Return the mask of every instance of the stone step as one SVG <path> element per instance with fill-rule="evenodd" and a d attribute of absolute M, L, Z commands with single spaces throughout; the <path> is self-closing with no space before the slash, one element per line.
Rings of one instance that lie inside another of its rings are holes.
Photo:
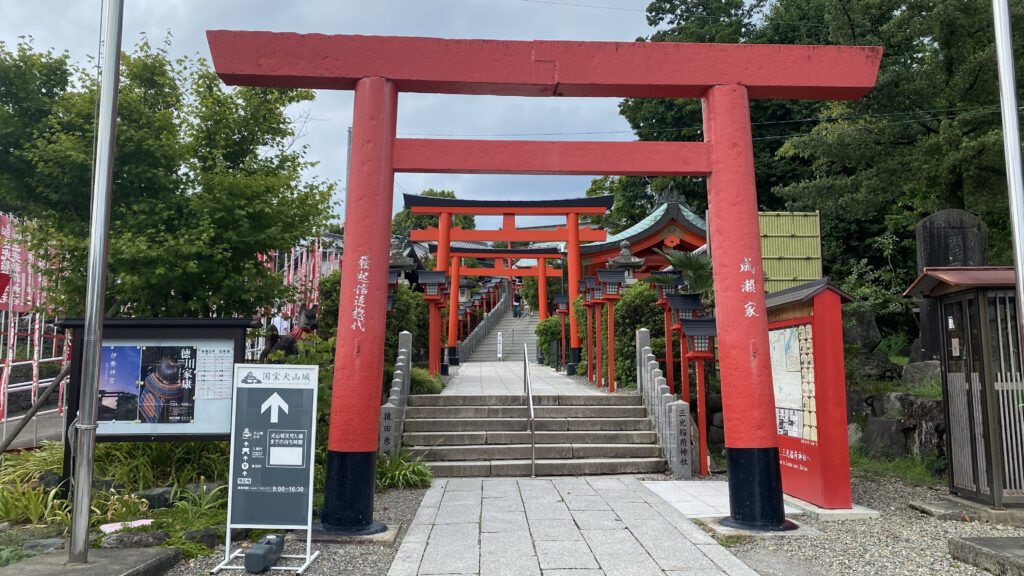
<path fill-rule="evenodd" d="M 580 459 L 545 459 L 536 461 L 537 476 L 657 473 L 665 472 L 665 460 L 658 458 L 582 458 Z M 529 476 L 531 471 L 531 461 L 527 459 L 519 460 L 465 461 L 430 461 L 426 462 L 437 477 L 497 476 Z"/>
<path fill-rule="evenodd" d="M 619 458 L 658 458 L 661 454 L 660 447 L 655 444 L 537 444 L 536 449 L 536 457 L 546 459 Z M 526 459 L 530 458 L 532 446 L 528 444 L 513 444 L 499 445 L 492 444 L 486 445 L 452 446 L 417 446 L 407 447 L 412 456 L 420 456 L 429 461 L 464 461 Z"/>
<path fill-rule="evenodd" d="M 492 444 L 530 444 L 530 433 L 526 431 L 482 431 L 450 432 L 406 432 L 403 436 L 403 445 L 408 446 L 419 446 L 423 447 Z M 537 444 L 656 444 L 656 433 L 652 431 L 537 431 L 535 435 Z"/>
<path fill-rule="evenodd" d="M 410 419 L 488 418 L 525 418 L 529 409 L 525 406 L 408 406 L 405 412 L 405 418 Z M 535 417 L 541 418 L 647 418 L 647 412 L 643 406 L 535 406 Z"/>
<path fill-rule="evenodd" d="M 406 419 L 404 430 L 410 432 L 439 432 L 450 431 L 454 432 L 475 431 L 520 431 L 528 429 L 528 420 L 524 418 L 455 418 L 451 419 Z M 540 431 L 625 431 L 648 430 L 652 427 L 648 418 L 537 418 L 534 422 L 535 430 Z"/>
<path fill-rule="evenodd" d="M 426 395 L 412 395 L 408 397 L 408 406 L 522 406 L 524 402 L 524 395 L 488 395 L 430 394 Z M 608 395 L 604 394 L 580 395 L 534 395 L 534 406 L 641 406 L 641 398 L 637 393 Z"/>

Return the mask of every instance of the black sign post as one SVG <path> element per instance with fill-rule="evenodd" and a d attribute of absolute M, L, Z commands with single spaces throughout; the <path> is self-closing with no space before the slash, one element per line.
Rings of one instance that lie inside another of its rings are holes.
<path fill-rule="evenodd" d="M 318 372 L 318 366 L 237 364 L 234 368 L 234 392 L 232 405 L 229 492 L 225 560 L 210 572 L 215 573 L 222 569 L 244 569 L 228 563 L 244 554 L 242 549 L 231 551 L 231 528 L 303 529 L 307 531 L 305 555 L 282 555 L 282 558 L 299 558 L 305 560 L 301 566 L 280 568 L 302 573 L 320 553 L 311 553 L 311 532 L 313 493 L 313 468 Z"/>

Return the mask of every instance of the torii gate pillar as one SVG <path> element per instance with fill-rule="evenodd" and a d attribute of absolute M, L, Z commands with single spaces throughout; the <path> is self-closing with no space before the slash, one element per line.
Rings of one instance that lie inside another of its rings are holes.
<path fill-rule="evenodd" d="M 380 402 L 380 381 L 383 368 L 383 348 L 378 341 L 386 331 L 386 290 L 370 288 L 386 285 L 390 250 L 391 210 L 394 179 L 393 158 L 397 113 L 397 89 L 392 81 L 377 76 L 359 79 L 355 87 L 350 173 L 346 203 L 345 250 L 339 299 L 339 313 L 323 511 L 321 517 L 324 528 L 358 534 L 382 533 L 387 527 L 373 520 L 373 510 Z"/>
<path fill-rule="evenodd" d="M 776 428 L 763 277 L 752 143 L 747 88 L 737 85 L 718 85 L 707 90 L 702 98 L 705 138 L 714 151 L 711 174 L 707 177 L 709 242 L 713 249 L 713 266 L 721 373 L 723 410 L 730 481 L 730 516 L 722 522 L 736 527 L 776 530 L 786 528 Z"/>

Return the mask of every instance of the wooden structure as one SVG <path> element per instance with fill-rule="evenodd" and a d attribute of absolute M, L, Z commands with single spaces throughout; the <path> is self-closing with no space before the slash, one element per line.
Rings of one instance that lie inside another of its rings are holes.
<path fill-rule="evenodd" d="M 877 47 L 464 40 L 236 31 L 207 31 L 215 71 L 226 84 L 355 91 L 339 318 L 322 524 L 332 530 L 353 533 L 379 532 L 385 528 L 372 520 L 386 297 L 386 279 L 394 173 L 403 172 L 698 176 L 707 178 L 719 335 L 723 398 L 730 478 L 731 524 L 750 528 L 778 529 L 785 524 L 774 415 L 757 207 L 749 102 L 751 98 L 857 99 L 874 86 L 883 50 Z M 615 142 L 406 139 L 396 137 L 399 92 L 555 97 L 701 98 L 704 113 L 703 142 Z M 569 289 L 574 297 L 581 272 L 580 261 L 569 260 Z M 569 245 L 579 245 L 577 215 L 568 219 Z"/>
<path fill-rule="evenodd" d="M 820 279 L 767 295 L 767 302 L 775 403 L 783 487 L 786 493 L 821 507 L 831 509 L 850 509 L 852 505 L 850 478 L 841 304 L 854 300 L 851 296 L 829 284 L 827 279 Z"/>
<path fill-rule="evenodd" d="M 906 292 L 906 296 L 935 298 L 941 336 L 940 355 L 946 423 L 946 448 L 949 464 L 949 486 L 952 493 L 984 502 L 996 508 L 1011 504 L 1024 504 L 1024 409 L 1024 380 L 1022 376 L 1015 297 L 1016 280 L 1013 267 L 972 266 L 968 267 L 926 267 Z"/>
<path fill-rule="evenodd" d="M 537 276 L 541 278 L 560 275 L 559 271 L 547 268 L 546 263 L 549 259 L 561 260 L 563 253 L 553 248 L 511 249 L 512 242 L 539 242 L 554 241 L 565 242 L 570 290 L 570 301 L 576 297 L 580 270 L 580 242 L 586 240 L 603 240 L 606 235 L 605 231 L 579 225 L 580 216 L 605 214 L 611 207 L 615 197 L 607 196 L 562 200 L 518 201 L 465 200 L 423 196 L 408 195 L 404 195 L 405 207 L 417 215 L 438 215 L 439 227 L 411 231 L 410 239 L 416 241 L 435 241 L 437 245 L 436 269 L 442 271 L 450 270 L 451 282 L 457 283 L 460 275 L 523 276 Z M 461 269 L 461 259 L 470 257 L 501 259 L 531 257 L 539 260 L 536 271 L 516 271 L 511 264 L 486 268 Z M 502 228 L 495 230 L 467 230 L 451 226 L 453 217 L 458 214 L 503 216 Z M 536 230 L 516 229 L 516 215 L 565 216 L 567 225 L 551 230 Z M 568 373 L 572 374 L 580 356 L 579 332 L 577 319 L 571 308 L 569 312 L 571 353 Z M 451 241 L 468 240 L 488 242 L 507 242 L 509 249 L 458 249 L 451 247 Z M 450 366 L 459 364 L 457 332 L 449 320 L 448 355 Z M 547 318 L 547 282 L 538 281 L 540 320 Z"/>

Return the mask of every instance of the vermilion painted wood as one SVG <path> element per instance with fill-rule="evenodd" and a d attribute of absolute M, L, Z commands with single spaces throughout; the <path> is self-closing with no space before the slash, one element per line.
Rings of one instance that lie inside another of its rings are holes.
<path fill-rule="evenodd" d="M 380 397 L 379 383 L 384 359 L 382 341 L 386 318 L 387 279 L 389 266 L 391 209 L 394 175 L 390 162 L 397 118 L 397 89 L 393 83 L 383 78 L 365 78 L 356 85 L 350 173 L 346 207 L 345 252 L 340 290 L 338 330 L 328 450 L 339 452 L 372 452 L 377 450 Z M 357 288 L 364 284 L 367 288 L 361 303 L 366 317 L 361 328 L 353 322 L 353 311 L 357 306 Z M 368 268 L 359 268 L 364 257 Z"/>
<path fill-rule="evenodd" d="M 502 252 L 499 250 L 488 250 L 474 251 L 470 249 L 460 249 L 452 254 L 459 258 L 513 258 L 517 259 L 524 258 L 548 258 L 561 259 L 561 252 L 554 248 L 551 252 L 533 252 L 526 254 L 517 254 L 513 252 Z"/>
<path fill-rule="evenodd" d="M 811 316 L 770 323 L 769 330 L 811 323 L 813 346 L 818 442 L 779 435 L 780 461 L 784 463 L 788 460 L 792 466 L 782 465 L 781 470 L 784 492 L 813 504 L 830 509 L 849 509 L 852 505 L 847 429 L 846 396 L 842 334 L 841 297 L 833 290 L 825 290 L 812 299 L 813 312 Z M 806 455 L 808 460 L 794 460 L 786 455 L 787 450 Z M 794 466 L 804 466 L 805 471 Z"/>
<path fill-rule="evenodd" d="M 518 268 L 512 269 L 501 267 L 493 267 L 489 268 L 477 267 L 463 267 L 461 270 L 462 275 L 471 276 L 496 276 L 519 277 L 539 277 L 540 273 L 537 268 L 533 267 L 527 268 Z M 545 274 L 549 277 L 561 277 L 562 273 L 561 269 L 545 268 Z"/>
<path fill-rule="evenodd" d="M 207 35 L 215 70 L 226 84 L 235 85 L 352 90 L 360 78 L 376 76 L 392 79 L 402 92 L 531 96 L 624 97 L 700 97 L 711 86 L 729 84 L 746 85 L 750 98 L 857 99 L 873 87 L 882 54 L 880 47 L 702 44 L 649 42 L 635 43 L 543 41 L 460 40 L 411 37 L 304 34 L 251 31 L 210 30 Z"/>
<path fill-rule="evenodd" d="M 597 175 L 704 176 L 710 172 L 710 149 L 704 142 L 665 142 L 643 141 L 619 142 L 460 140 L 428 139 L 397 139 L 395 151 L 395 170 L 399 172 L 424 173 Z"/>
<path fill-rule="evenodd" d="M 841 301 L 840 295 L 830 289 L 816 295 L 813 301 L 812 333 L 814 346 L 815 383 L 818 431 L 818 442 L 821 452 L 821 483 L 823 490 L 820 506 L 827 508 L 850 508 L 852 504 L 849 463 L 848 439 Z"/>
<path fill-rule="evenodd" d="M 580 243 L 579 233 L 580 229 L 578 212 L 568 213 L 566 225 L 569 235 L 566 245 L 567 255 L 567 270 L 569 294 L 570 340 L 570 347 L 575 351 L 580 350 L 580 338 L 578 320 L 576 316 L 575 308 L 572 304 L 578 296 L 580 274 L 581 270 Z M 578 356 L 574 351 L 571 361 L 575 363 Z"/>
<path fill-rule="evenodd" d="M 580 214 L 605 214 L 608 210 L 604 207 L 564 207 L 530 206 L 515 207 L 514 214 L 508 214 L 510 209 L 506 207 L 494 207 L 455 206 L 443 208 L 452 214 L 483 215 L 500 215 L 504 216 L 525 215 L 564 215 L 570 211 Z M 409 209 L 414 214 L 438 214 L 440 210 L 436 207 L 414 206 Z"/>
<path fill-rule="evenodd" d="M 439 215 L 439 228 L 430 227 L 433 232 L 433 237 L 429 239 L 437 242 L 438 249 L 435 270 L 442 271 L 447 271 L 449 264 L 449 250 L 453 232 L 457 230 L 462 230 L 461 227 L 452 228 L 452 213 L 446 212 Z M 421 241 L 414 238 L 410 238 L 414 241 Z M 413 234 L 421 231 L 412 231 Z"/>
<path fill-rule="evenodd" d="M 774 448 L 778 446 L 768 338 L 758 215 L 748 99 L 747 91 L 741 86 L 717 86 L 710 89 L 704 99 L 704 123 L 706 139 L 714 147 L 713 172 L 707 179 L 709 240 L 714 250 L 713 267 L 721 373 L 725 439 L 727 448 Z M 753 292 L 744 292 L 744 282 L 753 279 Z"/>
<path fill-rule="evenodd" d="M 451 288 L 449 298 L 448 348 L 456 347 L 458 343 L 459 326 L 458 322 L 459 308 L 459 283 L 461 272 L 461 257 L 456 257 L 451 260 L 450 277 Z"/>
<path fill-rule="evenodd" d="M 566 241 L 567 237 L 566 227 L 560 226 L 552 230 L 531 230 L 527 229 L 501 230 L 466 230 L 460 227 L 451 228 L 449 237 L 450 241 L 474 241 L 478 242 L 509 241 L 549 242 Z M 411 230 L 409 239 L 416 242 L 428 242 L 435 241 L 439 242 L 439 249 L 443 242 L 439 237 L 439 229 L 431 226 L 425 229 Z M 604 242 L 607 238 L 607 230 L 585 227 L 581 227 L 579 233 L 581 242 Z"/>
<path fill-rule="evenodd" d="M 545 320 L 548 316 L 548 303 L 547 282 L 538 280 L 538 316 L 540 321 Z M 538 261 L 538 279 L 542 278 L 546 279 L 549 275 L 549 270 L 547 267 L 547 259 L 541 258 Z M 552 269 L 556 276 L 560 275 L 560 271 L 556 269 Z"/>

